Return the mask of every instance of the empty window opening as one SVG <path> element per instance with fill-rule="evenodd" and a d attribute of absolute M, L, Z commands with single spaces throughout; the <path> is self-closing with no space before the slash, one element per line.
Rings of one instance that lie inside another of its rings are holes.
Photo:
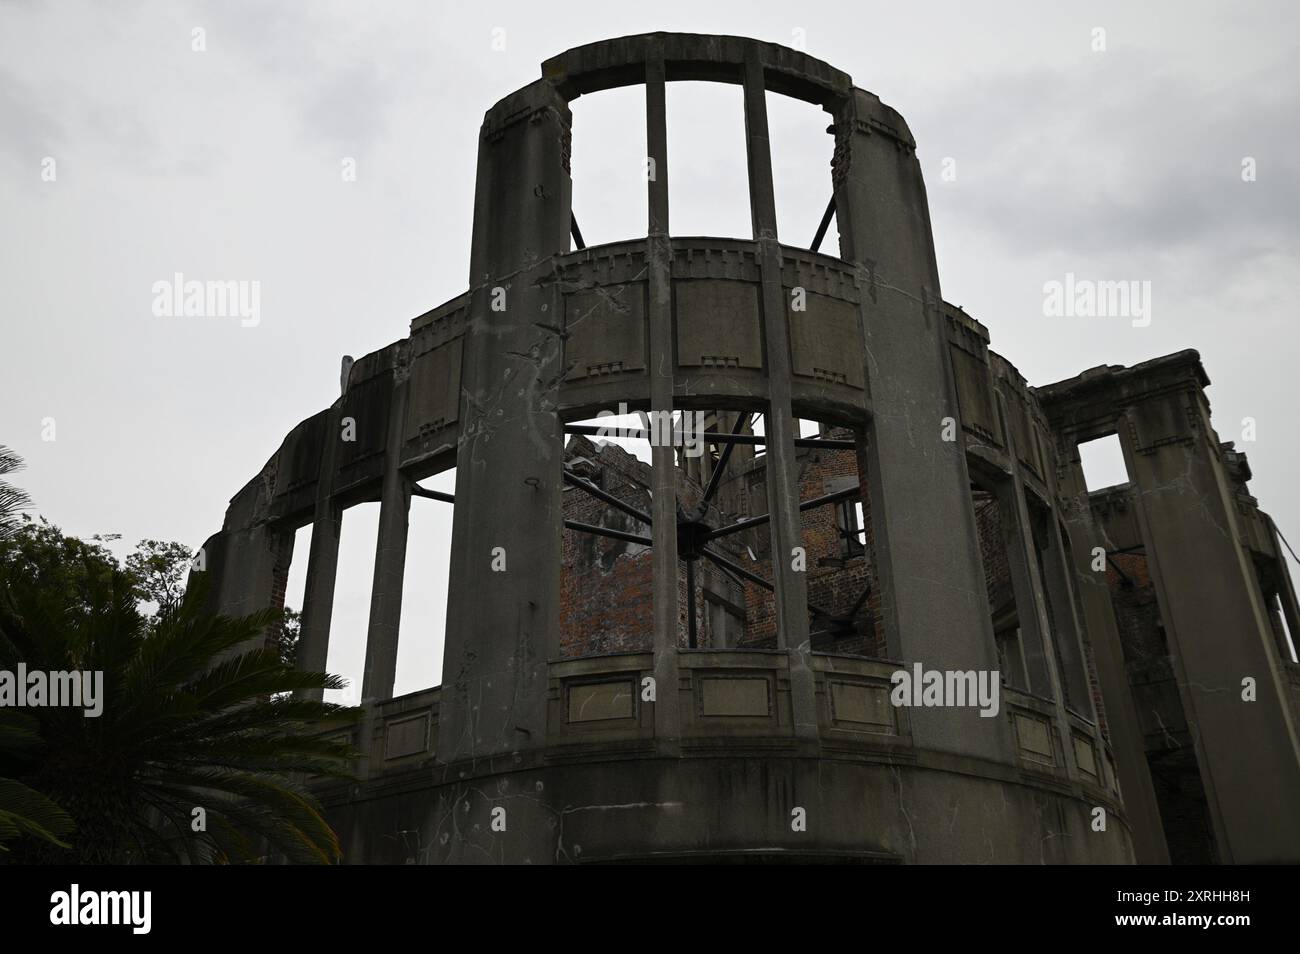
<path fill-rule="evenodd" d="M 1290 599 L 1291 588 L 1285 566 L 1276 560 L 1257 557 L 1255 564 L 1256 578 L 1264 603 L 1277 648 L 1282 659 L 1293 662 L 1297 661 L 1296 648 L 1294 641 L 1296 618 Z"/>
<path fill-rule="evenodd" d="M 767 516 L 766 473 L 760 439 L 764 429 L 764 415 L 753 410 L 704 411 L 704 431 L 718 436 L 706 443 L 703 455 L 679 455 L 683 479 L 680 485 L 680 502 L 691 525 L 678 554 L 690 558 L 681 560 L 679 576 L 684 626 L 680 643 L 687 648 L 738 649 L 776 648 L 775 613 Z M 756 519 L 755 525 L 741 525 L 741 521 Z"/>
<path fill-rule="evenodd" d="M 779 239 L 783 244 L 810 249 L 833 194 L 830 163 L 834 150 L 834 138 L 827 132 L 831 117 L 818 106 L 780 94 L 768 93 L 766 99 Z M 832 214 L 819 248 L 821 253 L 839 257 L 839 240 L 837 225 Z"/>
<path fill-rule="evenodd" d="M 1021 630 L 1020 608 L 1017 601 L 1015 576 L 1019 569 L 1014 565 L 1009 545 L 1014 529 L 996 492 L 973 483 L 971 490 L 988 604 L 1003 685 L 1029 692 L 1030 686 Z"/>
<path fill-rule="evenodd" d="M 666 87 L 670 229 L 673 236 L 699 236 L 752 238 L 742 87 L 720 82 L 669 82 Z"/>
<path fill-rule="evenodd" d="M 846 559 L 851 559 L 865 553 L 865 529 L 863 505 L 859 499 L 841 500 L 836 506 L 838 507 L 837 522 L 843 543 L 842 555 Z"/>
<path fill-rule="evenodd" d="M 697 438 L 690 447 L 684 442 L 677 455 L 679 467 L 702 488 L 706 488 L 718 467 L 726 467 L 728 474 L 719 474 L 717 483 L 724 483 L 724 477 L 737 472 L 748 462 L 762 453 L 762 445 L 746 441 L 762 434 L 762 416 L 751 412 L 731 411 L 694 411 L 689 420 L 689 428 Z M 733 435 L 742 439 L 735 441 L 724 439 Z M 715 433 L 718 438 L 699 437 Z"/>
<path fill-rule="evenodd" d="M 1112 434 L 1102 438 L 1083 443 L 1078 446 L 1086 487 L 1090 491 L 1094 491 L 1130 483 L 1119 435 Z"/>
<path fill-rule="evenodd" d="M 802 435 L 804 442 L 796 446 L 799 479 L 800 535 L 807 586 L 807 608 L 812 648 L 822 652 L 870 657 L 883 655 L 878 579 L 871 546 L 870 513 L 859 468 L 860 431 L 830 422 L 806 421 L 810 426 Z"/>
<path fill-rule="evenodd" d="M 635 85 L 582 96 L 571 103 L 572 119 L 571 171 L 573 184 L 572 211 L 585 246 L 643 238 L 648 232 L 647 131 L 645 86 Z"/>
<path fill-rule="evenodd" d="M 606 445 L 612 445 L 626 452 L 646 464 L 650 464 L 652 459 L 652 447 L 644 434 L 657 429 L 662 430 L 648 412 L 615 413 L 611 411 L 599 416 L 566 424 L 565 444 L 567 457 L 570 447 L 578 440 L 574 453 L 588 455 L 592 452 L 598 452 Z M 584 432 L 576 433 L 580 428 Z"/>
<path fill-rule="evenodd" d="M 306 581 L 314 526 L 309 523 L 296 529 L 293 550 L 293 558 L 290 564 L 285 590 L 283 617 L 280 627 L 278 641 L 281 659 L 287 664 L 296 666 L 298 644 L 301 628 L 301 617 L 306 595 Z"/>
<path fill-rule="evenodd" d="M 684 648 L 717 650 L 755 648 L 746 636 L 749 619 L 746 578 L 710 559 L 706 558 L 683 563 L 684 572 L 680 578 L 682 585 L 684 626 L 678 644 Z M 754 573 L 754 561 L 728 547 L 720 547 L 715 543 L 711 552 L 723 553 L 743 567 Z M 688 613 L 695 615 L 695 626 L 691 628 Z"/>
<path fill-rule="evenodd" d="M 560 654 L 567 658 L 622 652 L 646 652 L 653 648 L 653 565 L 650 521 L 653 507 L 652 450 L 643 418 L 633 413 L 566 424 L 560 581 Z"/>
<path fill-rule="evenodd" d="M 679 534 L 679 583 L 683 614 L 679 645 L 699 649 L 771 649 L 777 646 L 773 567 L 769 543 L 767 486 L 762 444 L 755 443 L 765 428 L 761 412 L 727 410 L 706 412 L 706 431 L 719 436 L 706 444 L 705 453 L 694 459 L 682 455 L 679 501 L 684 517 Z"/>
<path fill-rule="evenodd" d="M 714 649 L 732 648 L 738 645 L 743 638 L 745 626 L 745 610 L 743 604 L 739 606 L 714 589 L 704 589 L 703 596 L 705 608 L 703 643 Z"/>
<path fill-rule="evenodd" d="M 378 502 L 367 502 L 350 507 L 343 512 L 326 670 L 347 680 L 347 686 L 341 690 L 325 690 L 324 701 L 353 706 L 360 705 L 369 620 L 369 612 L 375 562 L 380 506 Z"/>
<path fill-rule="evenodd" d="M 408 518 L 408 532 L 394 696 L 398 696 L 439 685 L 442 677 L 452 527 L 454 503 L 420 496 L 412 496 Z M 454 496 L 456 470 L 452 468 L 417 483 L 421 488 Z"/>
<path fill-rule="evenodd" d="M 689 420 L 676 414 L 669 432 L 674 436 L 675 499 L 679 619 L 678 646 L 685 649 L 772 649 L 778 645 L 765 464 L 755 437 L 763 431 L 761 413 L 750 410 L 692 411 Z M 653 643 L 654 540 L 650 524 L 654 502 L 654 474 L 650 437 L 661 440 L 662 430 L 645 428 L 638 414 L 625 415 L 629 434 L 609 434 L 616 421 L 605 417 L 603 438 L 591 421 L 567 425 L 561 580 L 561 654 L 568 657 L 651 650 Z"/>
<path fill-rule="evenodd" d="M 1023 644 L 1020 628 L 1012 622 L 999 623 L 995 621 L 994 633 L 999 665 L 1003 684 L 1015 688 L 1025 689 L 1028 685 L 1027 667 L 1024 655 Z"/>
<path fill-rule="evenodd" d="M 1290 662 L 1300 662 L 1300 656 L 1297 656 L 1297 649 L 1292 629 L 1280 593 L 1272 599 L 1271 614 L 1275 620 L 1279 641 L 1279 647 L 1286 659 L 1289 655 Z"/>

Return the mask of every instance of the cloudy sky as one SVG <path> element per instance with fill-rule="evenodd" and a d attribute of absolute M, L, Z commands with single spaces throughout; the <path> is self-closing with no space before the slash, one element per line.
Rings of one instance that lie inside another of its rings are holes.
<path fill-rule="evenodd" d="M 740 34 L 807 48 L 901 111 L 912 128 L 927 181 L 944 295 L 990 327 L 994 347 L 1038 385 L 1102 364 L 1129 364 L 1188 347 L 1202 352 L 1218 433 L 1250 454 L 1254 491 L 1295 545 L 1300 545 L 1295 408 L 1297 233 L 1300 228 L 1300 6 L 1290 3 L 1069 4 L 1048 12 L 1041 3 L 555 3 L 46 3 L 0 0 L 0 287 L 3 291 L 0 438 L 29 461 L 22 479 L 42 513 L 74 534 L 121 533 L 120 553 L 144 536 L 198 544 L 220 526 L 227 499 L 257 472 L 291 427 L 337 397 L 340 356 L 366 354 L 405 335 L 410 319 L 466 288 L 477 129 L 492 102 L 538 77 L 541 60 L 586 41 L 657 30 Z M 675 83 L 668 91 L 674 232 L 748 236 L 739 89 Z M 574 103 L 574 207 L 589 245 L 644 234 L 644 126 L 621 117 L 643 94 L 626 89 Z M 781 238 L 806 246 L 829 194 L 830 141 L 818 110 L 771 97 Z M 398 692 L 437 683 L 441 652 L 434 623 L 445 591 L 445 520 L 433 501 L 415 501 Z M 377 508 L 361 507 L 346 516 L 331 670 L 359 674 Z M 180 272 L 192 279 L 260 282 L 260 321 L 171 319 L 154 315 L 154 285 Z M 1043 284 L 1065 277 L 1151 282 L 1151 320 L 1045 317 Z M 300 605 L 307 534 L 302 532 L 289 602 Z M 1255 181 L 1242 181 L 1245 159 L 1254 159 Z M 340 174 L 345 160 L 355 161 L 355 182 Z M 1257 439 L 1240 443 L 1249 416 Z"/>

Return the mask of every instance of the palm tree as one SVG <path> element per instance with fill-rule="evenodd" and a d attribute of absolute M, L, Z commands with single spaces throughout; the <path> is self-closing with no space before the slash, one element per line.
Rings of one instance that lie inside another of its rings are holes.
<path fill-rule="evenodd" d="M 16 780 L 0 777 L 0 852 L 7 852 L 6 844 L 26 834 L 61 847 L 69 847 L 60 838 L 73 830 L 72 818 L 45 796 Z M 9 709 L 0 709 L 0 761 L 39 744 L 35 722 L 28 715 Z M 0 479 L 0 540 L 11 538 L 19 528 L 19 512 L 32 504 L 26 492 Z M 20 456 L 4 445 L 0 445 L 0 475 L 9 475 L 21 470 L 24 464 Z"/>
<path fill-rule="evenodd" d="M 66 849 L 70 846 L 61 839 L 74 829 L 72 818 L 46 796 L 13 779 L 0 778 L 0 852 L 7 852 L 6 844 L 22 836 L 31 836 Z M 35 720 L 25 713 L 7 708 L 0 710 L 0 760 L 37 746 L 40 741 Z"/>
<path fill-rule="evenodd" d="M 32 501 L 27 493 L 4 480 L 0 480 L 0 540 L 13 535 L 20 525 L 19 512 L 31 506 Z M 21 457 L 5 445 L 0 445 L 0 477 L 18 472 L 25 466 Z"/>
<path fill-rule="evenodd" d="M 28 708 L 38 725 L 42 748 L 14 778 L 51 798 L 77 822 L 68 850 L 28 838 L 12 851 L 17 861 L 65 863 L 246 862 L 277 854 L 292 862 L 333 862 L 340 854 L 338 842 L 305 782 L 311 776 L 348 777 L 351 746 L 330 736 L 355 718 L 358 711 L 292 696 L 296 690 L 343 688 L 339 677 L 295 671 L 264 645 L 263 632 L 280 615 L 269 611 L 238 619 L 212 615 L 202 610 L 205 586 L 199 574 L 180 603 L 164 610 L 152 625 L 141 615 L 130 575 L 116 569 L 108 574 L 87 574 L 84 600 L 46 589 L 21 572 L 0 580 L 0 669 L 25 661 L 29 670 L 102 672 L 102 715 L 88 718 L 82 708 Z"/>

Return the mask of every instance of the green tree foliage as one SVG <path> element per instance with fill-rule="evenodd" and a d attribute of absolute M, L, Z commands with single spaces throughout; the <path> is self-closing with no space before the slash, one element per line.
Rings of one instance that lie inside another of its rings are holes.
<path fill-rule="evenodd" d="M 26 492 L 5 480 L 0 480 L 0 540 L 8 537 L 17 531 L 20 525 L 20 513 L 31 505 L 32 501 Z M 25 466 L 20 456 L 5 445 L 0 445 L 0 478 L 20 471 Z"/>
<path fill-rule="evenodd" d="M 0 777 L 0 852 L 7 852 L 6 844 L 24 835 L 32 836 L 49 844 L 65 848 L 70 847 L 62 838 L 68 835 L 74 827 L 73 819 L 48 797 L 13 779 Z M 0 711 L 0 764 L 9 756 L 30 752 L 40 746 L 37 722 L 29 714 L 3 707 Z"/>
<path fill-rule="evenodd" d="M 139 542 L 135 550 L 125 558 L 125 568 L 132 578 L 141 598 L 158 606 L 159 611 L 177 606 L 183 595 L 193 553 L 187 547 L 179 543 L 147 539 Z"/>
<path fill-rule="evenodd" d="M 116 558 L 104 544 L 116 540 L 115 536 L 96 536 L 86 540 L 64 535 L 59 528 L 43 518 L 36 522 L 25 516 L 11 535 L 0 541 L 0 579 L 42 589 L 61 595 L 72 608 L 87 609 L 91 585 L 107 580 L 118 568 Z"/>
<path fill-rule="evenodd" d="M 9 841 L 9 860 L 64 863 L 251 862 L 275 853 L 297 862 L 336 861 L 339 845 L 304 781 L 311 777 L 347 777 L 353 751 L 336 737 L 357 715 L 356 710 L 301 698 L 301 690 L 343 688 L 341 678 L 297 671 L 285 658 L 297 613 L 270 611 L 234 620 L 204 611 L 205 574 L 196 574 L 187 592 L 182 587 L 190 553 L 183 546 L 147 540 L 120 568 L 101 537 L 88 542 L 65 536 L 46 521 L 30 521 L 0 543 L 0 669 L 14 670 L 21 660 L 32 671 L 103 671 L 103 715 L 89 719 L 81 709 L 48 707 L 24 710 L 24 725 L 0 723 L 0 842 Z M 146 604 L 157 604 L 157 614 L 147 615 Z"/>
<path fill-rule="evenodd" d="M 278 646 L 281 660 L 288 666 L 295 666 L 297 661 L 297 647 L 301 629 L 301 614 L 286 605 L 283 611 L 283 618 L 280 625 L 278 637 Z"/>

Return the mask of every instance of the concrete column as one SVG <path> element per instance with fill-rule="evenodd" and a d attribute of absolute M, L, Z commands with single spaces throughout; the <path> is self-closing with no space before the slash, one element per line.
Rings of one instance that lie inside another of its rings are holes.
<path fill-rule="evenodd" d="M 1025 548 L 1033 598 L 1032 606 L 1042 638 L 1044 661 L 1051 685 L 1050 692 L 1054 705 L 1056 722 L 1062 745 L 1064 763 L 1071 778 L 1079 778 L 1079 770 L 1072 740 L 1073 730 L 1069 716 L 1068 677 L 1063 668 L 1067 663 L 1063 644 L 1074 638 L 1074 631 L 1062 619 L 1060 581 L 1051 579 L 1053 573 L 1062 571 L 1061 566 L 1049 566 L 1042 556 L 1039 537 L 1034 531 L 1034 515 L 1030 513 L 1025 488 L 1013 449 L 1014 490 L 1016 501 L 1016 520 L 1021 537 L 1021 545 Z M 1092 712 L 1090 701 L 1084 699 L 1081 707 L 1076 701 L 1076 711 L 1087 718 Z"/>
<path fill-rule="evenodd" d="M 216 569 L 224 564 L 217 562 L 218 555 L 224 556 L 224 548 L 228 535 L 226 531 L 220 531 L 205 540 L 193 558 L 187 577 L 186 588 L 187 592 L 195 591 L 197 587 L 204 587 L 203 606 L 205 612 L 215 614 L 220 612 L 222 574 Z"/>
<path fill-rule="evenodd" d="M 1101 546 L 1100 535 L 1092 519 L 1087 490 L 1075 449 L 1070 447 L 1074 460 L 1063 459 L 1058 494 L 1069 503 L 1065 518 L 1070 531 L 1071 557 L 1085 625 L 1091 642 L 1106 719 L 1106 733 L 1119 777 L 1122 798 L 1132 834 L 1135 858 L 1139 864 L 1169 864 L 1170 860 L 1160 812 L 1146 756 L 1140 718 L 1127 675 L 1121 641 L 1105 572 L 1092 572 L 1092 548 Z M 1067 454 L 1063 447 L 1058 453 Z"/>
<path fill-rule="evenodd" d="M 795 736 L 814 740 L 818 734 L 814 677 L 810 663 L 811 650 L 808 621 L 806 571 L 793 569 L 796 546 L 803 553 L 797 459 L 794 442 L 798 435 L 798 423 L 791 406 L 791 364 L 787 307 L 782 284 L 782 255 L 778 239 L 764 77 L 755 48 L 747 51 L 744 82 L 744 101 L 750 200 L 753 238 L 758 243 L 762 281 L 762 305 L 769 401 L 765 432 L 767 442 L 766 469 L 771 536 L 771 552 L 778 623 L 778 646 L 788 650 Z"/>
<path fill-rule="evenodd" d="M 1130 477 L 1138 489 L 1137 508 L 1181 697 L 1195 747 L 1221 859 L 1226 863 L 1295 862 L 1300 855 L 1300 749 L 1271 632 L 1237 522 L 1236 511 L 1203 394 L 1197 385 L 1181 390 L 1166 390 L 1130 403 L 1121 419 L 1121 438 Z M 1255 680 L 1256 701 L 1243 701 L 1243 678 Z"/>
<path fill-rule="evenodd" d="M 313 524 L 296 660 L 297 668 L 304 671 L 321 672 L 326 671 L 341 530 L 342 514 L 341 509 L 328 504 L 323 511 L 319 511 Z M 301 697 L 321 700 L 324 690 L 314 689 L 300 691 Z"/>
<path fill-rule="evenodd" d="M 1054 648 L 1064 670 L 1059 673 L 1068 706 L 1074 713 L 1092 721 L 1100 721 L 1093 705 L 1086 648 L 1081 637 L 1073 592 L 1069 584 L 1069 566 L 1055 514 L 1048 509 L 1042 539 L 1034 539 L 1040 553 L 1044 588 L 1051 618 Z"/>
<path fill-rule="evenodd" d="M 872 589 L 867 605 L 871 627 L 866 655 L 877 658 L 888 657 L 884 630 L 879 616 L 880 584 L 878 571 L 879 561 L 874 526 L 874 512 L 869 479 L 869 451 L 866 429 L 854 428 L 856 467 L 863 519 L 864 539 L 870 570 L 868 581 Z"/>
<path fill-rule="evenodd" d="M 332 500 L 333 479 L 340 434 L 341 400 L 326 417 L 325 443 L 322 451 L 297 651 L 297 668 L 304 671 L 326 672 L 337 571 L 342 518 L 342 511 Z M 320 701 L 323 697 L 323 690 L 300 690 L 299 697 Z"/>
<path fill-rule="evenodd" d="M 649 57 L 646 66 L 647 149 L 653 164 L 653 175 L 648 182 L 648 236 L 647 243 L 651 410 L 670 414 L 673 405 L 675 360 L 672 307 L 671 244 L 670 240 L 665 78 L 663 58 Z M 652 451 L 653 629 L 656 694 L 655 709 L 656 737 L 661 747 L 673 750 L 680 734 L 678 654 L 679 619 L 675 455 L 673 446 L 653 446 Z"/>
<path fill-rule="evenodd" d="M 855 89 L 836 110 L 835 201 L 843 258 L 857 265 L 872 421 L 867 454 L 872 511 L 882 593 L 882 617 L 890 656 L 936 669 L 996 670 L 997 662 L 960 427 L 953 441 L 942 440 L 945 418 L 959 420 L 925 191 L 911 136 L 901 116 L 866 91 Z M 1015 751 L 1008 720 L 981 718 L 976 709 L 912 708 L 913 737 L 919 746 L 1011 762 Z"/>
<path fill-rule="evenodd" d="M 361 701 L 367 704 L 392 698 L 397 662 L 411 492 L 409 480 L 400 472 L 403 426 L 410 382 L 404 376 L 396 385 L 390 408 L 380 511 Z"/>
<path fill-rule="evenodd" d="M 471 261 L 469 330 L 464 340 L 455 512 L 452 540 L 438 758 L 442 762 L 512 753 L 546 744 L 547 654 L 558 654 L 562 508 L 561 503 L 563 445 L 557 388 L 563 375 L 560 298 L 550 258 L 568 250 L 572 191 L 568 167 L 570 111 L 552 84 L 540 80 L 507 97 L 487 112 L 481 132 Z"/>
<path fill-rule="evenodd" d="M 1004 509 L 1006 523 L 1003 528 L 1003 537 L 1007 550 L 1016 602 L 1030 692 L 1044 698 L 1057 699 L 1059 683 L 1051 641 L 1049 617 L 1045 610 L 1042 581 L 1034 555 L 1032 536 L 1029 532 L 1028 517 L 1024 509 L 1024 484 L 1019 480 L 1013 479 L 1000 484 L 998 491 L 999 507 Z"/>

